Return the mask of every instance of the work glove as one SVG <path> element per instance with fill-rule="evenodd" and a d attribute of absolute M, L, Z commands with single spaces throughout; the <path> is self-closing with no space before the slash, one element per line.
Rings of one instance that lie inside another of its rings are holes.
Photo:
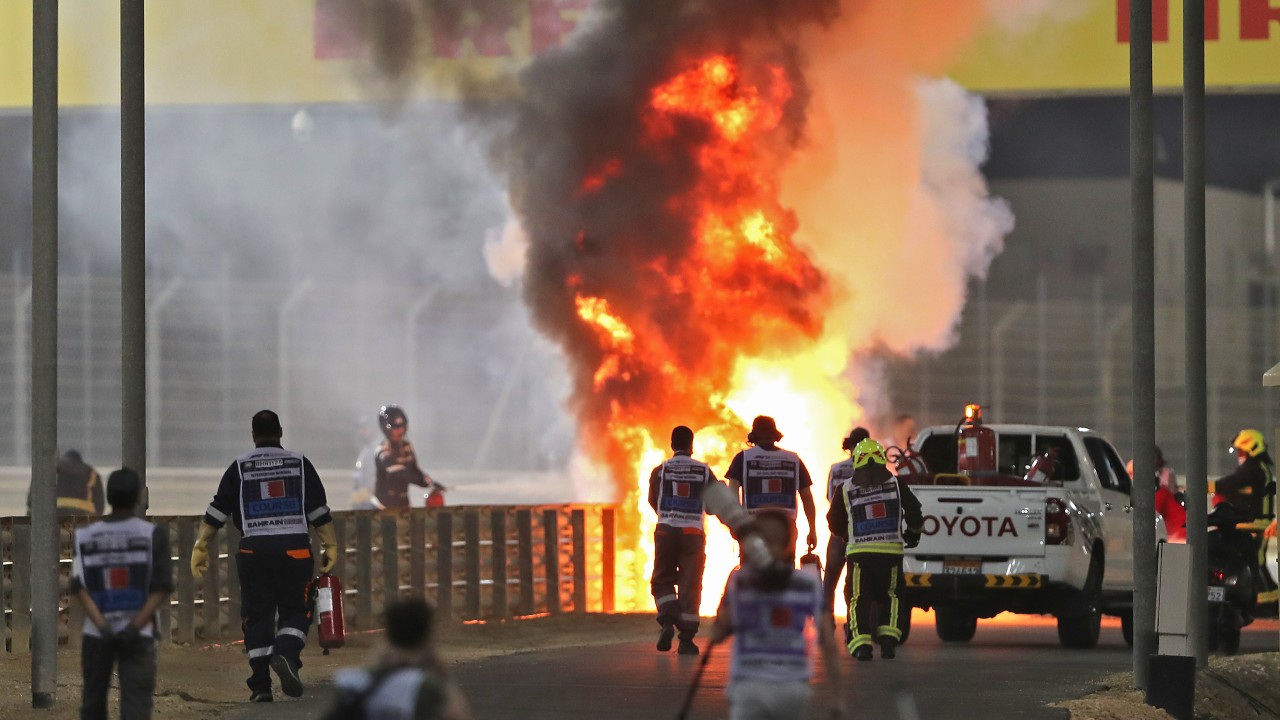
<path fill-rule="evenodd" d="M 918 546 L 921 538 L 921 532 L 909 529 L 903 532 L 904 548 L 914 548 Z"/>
<path fill-rule="evenodd" d="M 209 565 L 208 542 L 213 539 L 218 529 L 206 523 L 202 523 L 200 533 L 193 547 L 191 557 L 191 569 L 193 578 L 200 579 L 207 570 Z"/>
<path fill-rule="evenodd" d="M 338 557 L 338 548 L 335 529 L 333 523 L 328 523 L 315 527 L 315 532 L 322 545 L 320 567 L 320 574 L 328 574 L 336 564 Z"/>

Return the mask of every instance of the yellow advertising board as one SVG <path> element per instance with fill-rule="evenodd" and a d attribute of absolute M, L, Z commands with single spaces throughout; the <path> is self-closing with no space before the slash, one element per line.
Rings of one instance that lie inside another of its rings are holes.
<path fill-rule="evenodd" d="M 166 0 L 146 3 L 147 102 L 154 104 L 216 104 L 354 102 L 402 91 L 370 72 L 369 49 L 342 19 L 347 0 Z M 1038 95 L 1124 92 L 1128 85 L 1127 0 L 1052 0 L 1053 11 L 1031 24 L 992 21 L 955 64 L 949 74 L 976 92 Z M 559 44 L 582 16 L 591 0 L 513 0 L 478 4 L 486 11 L 462 10 L 450 0 L 411 4 L 425 14 L 418 62 L 436 82 L 415 83 L 413 93 L 446 98 L 460 78 L 485 81 L 506 77 L 533 55 Z M 1280 0 L 1206 0 L 1206 80 L 1212 91 L 1280 91 Z M 119 3 L 114 0 L 77 0 L 60 4 L 60 94 L 62 105 L 110 105 L 119 101 Z M 0 0 L 0 107 L 29 107 L 31 92 L 31 0 Z M 1156 88 L 1176 89 L 1181 75 L 1181 0 L 1154 0 Z"/>

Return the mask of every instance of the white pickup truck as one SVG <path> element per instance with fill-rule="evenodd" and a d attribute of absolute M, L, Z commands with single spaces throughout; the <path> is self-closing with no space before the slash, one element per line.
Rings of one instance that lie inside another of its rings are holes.
<path fill-rule="evenodd" d="M 1006 612 L 1055 615 L 1062 646 L 1087 649 L 1097 644 L 1102 613 L 1121 616 L 1125 639 L 1132 643 L 1133 541 L 1129 475 L 1111 443 L 1093 431 L 1065 427 L 999 424 L 982 426 L 994 431 L 994 468 L 959 473 L 958 451 L 973 456 L 973 447 L 961 442 L 960 428 L 934 427 L 924 430 L 912 445 L 927 467 L 899 468 L 900 475 L 922 502 L 924 517 L 923 537 L 918 546 L 905 552 L 903 599 L 914 606 L 934 609 L 938 636 L 944 641 L 965 642 L 973 638 L 978 620 Z M 1030 467 L 1047 453 L 1052 470 L 1047 478 Z M 1165 537 L 1162 523 L 1157 529 L 1157 539 Z"/>

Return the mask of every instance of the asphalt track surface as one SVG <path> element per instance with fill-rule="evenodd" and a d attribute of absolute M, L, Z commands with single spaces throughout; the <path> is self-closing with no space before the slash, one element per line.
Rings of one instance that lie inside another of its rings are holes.
<path fill-rule="evenodd" d="M 974 718 L 1028 719 L 1067 718 L 1066 711 L 1047 707 L 1047 703 L 1085 695 L 1107 674 L 1131 669 L 1131 655 L 1114 620 L 1107 621 L 1098 647 L 1084 652 L 1060 649 L 1053 621 L 1030 620 L 980 624 L 974 640 L 964 644 L 941 643 L 930 623 L 918 623 L 896 659 L 858 662 L 842 655 L 843 687 L 849 711 L 845 717 L 893 720 L 968 720 Z M 701 657 L 656 652 L 651 643 L 615 645 L 522 653 L 456 665 L 455 674 L 478 720 L 572 720 L 676 718 Z M 715 648 L 688 718 L 727 718 L 728 647 Z M 312 682 L 301 701 L 280 698 L 271 705 L 246 706 L 226 715 L 231 718 L 267 718 L 289 720 L 320 718 L 327 703 L 328 687 Z M 1276 622 L 1258 622 L 1243 633 L 1242 652 L 1275 651 L 1277 640 Z M 828 718 L 829 696 L 826 686 L 817 685 L 813 718 Z"/>

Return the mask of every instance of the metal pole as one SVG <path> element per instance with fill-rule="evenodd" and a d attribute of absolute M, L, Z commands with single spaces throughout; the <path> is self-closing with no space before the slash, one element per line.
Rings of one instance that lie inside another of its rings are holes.
<path fill-rule="evenodd" d="M 1152 0 L 1132 0 L 1130 7 L 1130 148 L 1132 211 L 1132 253 L 1133 449 L 1134 471 L 1132 498 L 1134 523 L 1133 667 L 1136 687 L 1147 688 L 1149 657 L 1156 649 L 1154 628 L 1156 575 L 1154 484 L 1155 413 L 1155 366 L 1154 172 L 1152 94 Z"/>
<path fill-rule="evenodd" d="M 1204 107 L 1204 0 L 1184 0 L 1183 101 L 1184 191 L 1185 235 L 1184 239 L 1186 344 L 1187 433 L 1188 458 L 1186 500 L 1188 543 L 1191 547 L 1189 615 L 1189 642 L 1200 668 L 1208 667 L 1207 634 L 1204 619 L 1207 615 L 1207 387 L 1207 317 L 1205 194 Z"/>
<path fill-rule="evenodd" d="M 146 336 L 145 139 L 144 0 L 121 0 L 121 214 L 122 436 L 122 464 L 139 472 L 144 488 L 140 510 L 144 515 L 150 502 L 146 490 L 147 449 L 146 366 Z"/>
<path fill-rule="evenodd" d="M 52 708 L 56 697 L 59 589 L 59 533 L 56 512 L 57 404 L 58 206 L 58 7 L 57 0 L 33 0 L 33 242 L 31 328 L 31 511 L 32 537 L 30 557 L 32 684 L 32 708 Z"/>
<path fill-rule="evenodd" d="M 1264 355 L 1268 363 L 1273 359 L 1276 351 L 1277 321 L 1277 286 L 1275 277 L 1276 219 L 1276 195 L 1280 188 L 1280 178 L 1274 178 L 1265 183 L 1263 190 L 1264 230 L 1265 245 L 1264 278 L 1263 288 L 1264 294 L 1264 308 L 1266 349 Z M 1271 428 L 1275 420 L 1274 409 L 1271 394 L 1264 390 L 1264 427 Z"/>

